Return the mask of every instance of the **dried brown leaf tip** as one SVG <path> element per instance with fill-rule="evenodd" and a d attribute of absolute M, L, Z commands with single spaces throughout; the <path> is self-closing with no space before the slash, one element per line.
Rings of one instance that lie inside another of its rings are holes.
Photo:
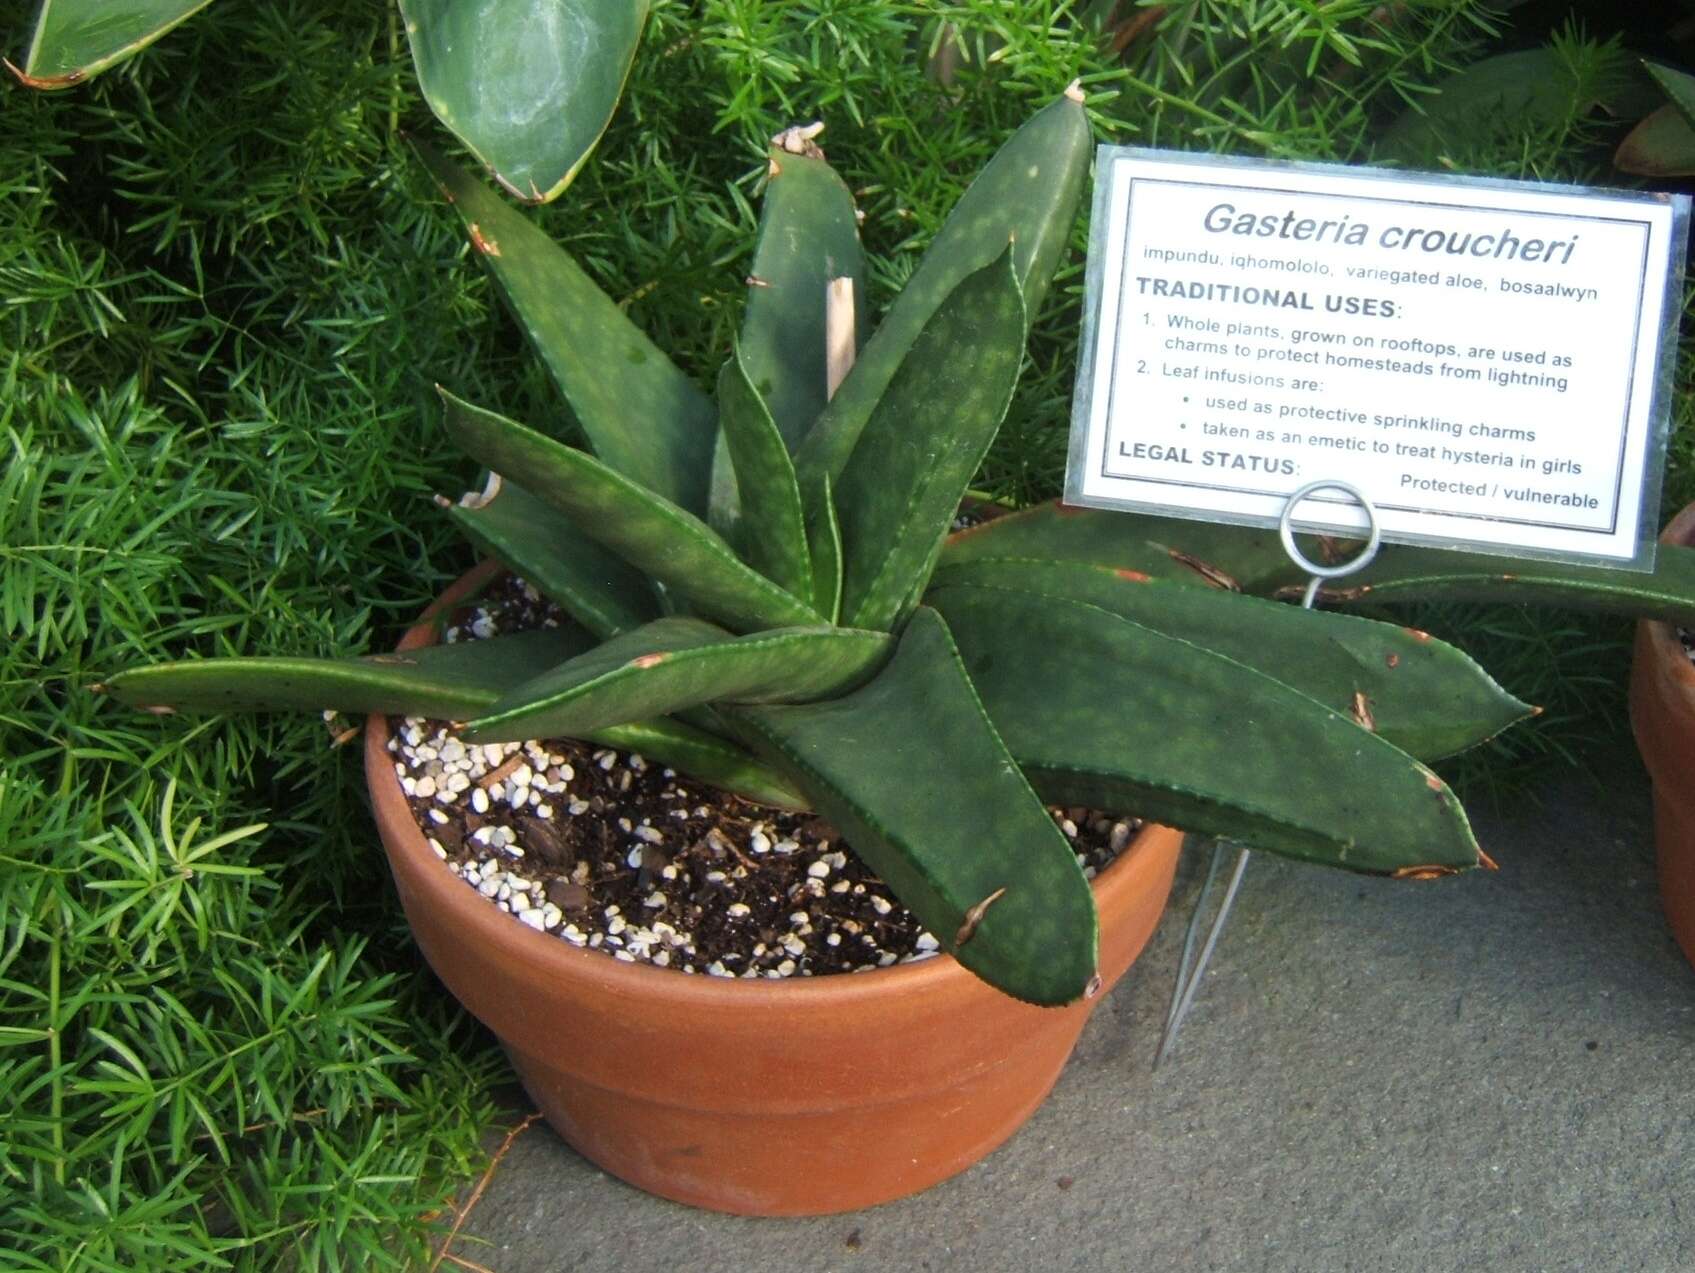
<path fill-rule="evenodd" d="M 472 510 L 483 508 L 492 502 L 501 492 L 504 480 L 498 472 L 490 471 L 487 476 L 483 490 L 466 492 L 458 502 L 460 507 Z"/>
<path fill-rule="evenodd" d="M 771 137 L 771 144 L 789 153 L 815 159 L 824 159 L 824 152 L 814 141 L 824 130 L 823 121 L 815 121 L 808 124 L 791 126 Z"/>
<path fill-rule="evenodd" d="M 87 77 L 87 72 L 81 68 L 74 69 L 64 75 L 40 77 L 30 75 L 7 59 L 0 58 L 0 61 L 22 85 L 31 89 L 49 91 L 67 88 L 77 84 Z"/>
<path fill-rule="evenodd" d="M 1375 732 L 1375 721 L 1369 705 L 1369 700 L 1363 691 L 1355 691 L 1352 698 L 1351 709 L 1351 716 L 1357 724 L 1368 731 Z"/>
<path fill-rule="evenodd" d="M 1424 865 L 1399 868 L 1392 873 L 1392 878 L 1399 879 L 1422 880 L 1434 879 L 1459 873 L 1457 868 L 1437 865 Z"/>
<path fill-rule="evenodd" d="M 1242 590 L 1239 583 L 1226 572 L 1200 559 L 1178 549 L 1168 548 L 1167 553 L 1173 561 L 1195 572 L 1212 585 L 1228 591 L 1240 593 Z"/>
<path fill-rule="evenodd" d="M 989 907 L 1006 893 L 1004 885 L 967 910 L 964 920 L 955 936 L 955 947 L 963 946 L 973 936 Z"/>

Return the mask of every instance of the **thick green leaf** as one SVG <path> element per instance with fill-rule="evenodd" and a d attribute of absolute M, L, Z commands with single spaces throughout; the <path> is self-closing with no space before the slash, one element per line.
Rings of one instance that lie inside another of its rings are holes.
<path fill-rule="evenodd" d="M 1386 547 L 1369 568 L 1323 589 L 1319 596 L 1325 603 L 1343 605 L 1455 600 L 1554 605 L 1596 610 L 1695 626 L 1695 548 L 1660 544 L 1652 572 L 1581 566 L 1403 546 Z"/>
<path fill-rule="evenodd" d="M 552 201 L 570 183 L 605 129 L 621 96 L 648 12 L 648 0 L 399 0 L 421 89 L 432 110 L 514 196 L 535 202 Z"/>
<path fill-rule="evenodd" d="M 1041 1004 L 1063 1004 L 1083 996 L 1095 974 L 1099 933 L 1091 894 L 1068 843 L 1034 795 L 985 715 L 941 618 L 921 607 L 905 629 L 894 657 L 872 682 L 841 698 L 804 706 L 739 707 L 724 710 L 761 749 L 793 774 L 818 811 L 843 832 L 859 856 L 883 877 L 946 949 L 980 977 L 1014 997 Z M 966 924 L 973 910 L 981 916 L 973 931 Z"/>
<path fill-rule="evenodd" d="M 1086 564 L 1025 559 L 985 559 L 944 567 L 932 578 L 933 589 L 969 583 L 1017 590 L 1030 595 L 1055 595 L 1096 606 L 1165 635 L 1196 644 L 1257 670 L 1341 713 L 1368 723 L 1380 737 L 1420 759 L 1429 760 L 1454 753 L 1483 741 L 1532 713 L 1464 653 L 1423 633 L 1391 624 L 1151 578 L 1143 573 Z"/>
<path fill-rule="evenodd" d="M 592 647 L 592 638 L 580 629 L 561 627 L 358 658 L 266 657 L 207 658 L 146 666 L 116 674 L 103 687 L 118 701 L 134 706 L 209 711 L 260 710 L 336 710 L 349 713 L 390 713 L 459 720 L 485 710 L 511 689 Z"/>
<path fill-rule="evenodd" d="M 511 481 L 501 479 L 493 492 L 450 505 L 447 511 L 462 532 L 488 554 L 506 565 L 559 605 L 599 639 L 639 626 L 658 616 L 658 607 L 643 575 L 579 530 L 566 516 Z"/>
<path fill-rule="evenodd" d="M 813 600 L 814 586 L 801 497 L 790 455 L 766 405 L 752 381 L 744 358 L 738 349 L 724 365 L 718 380 L 720 423 L 733 464 L 740 502 L 739 538 L 746 561 L 772 581 L 808 603 Z"/>
<path fill-rule="evenodd" d="M 841 611 L 852 627 L 888 628 L 899 618 L 949 528 L 960 501 L 994 437 L 1009 403 L 1022 361 L 1024 310 L 1009 248 L 996 259 L 960 282 L 926 322 L 876 405 L 834 493 L 846 553 Z"/>
<path fill-rule="evenodd" d="M 801 811 L 811 807 L 790 779 L 738 746 L 710 732 L 667 718 L 660 718 L 586 731 L 582 738 L 590 742 L 636 753 L 677 770 L 680 774 L 764 804 Z"/>
<path fill-rule="evenodd" d="M 808 512 L 808 534 L 815 588 L 814 604 L 820 614 L 832 623 L 839 621 L 843 581 L 843 547 L 831 480 L 826 477 L 820 486 L 819 497 Z"/>
<path fill-rule="evenodd" d="M 854 203 L 847 186 L 823 160 L 773 150 L 740 339 L 741 356 L 752 382 L 766 402 L 788 448 L 793 452 L 826 404 L 825 298 L 828 281 L 844 277 L 852 279 L 858 321 L 864 309 L 864 259 L 858 235 Z"/>
<path fill-rule="evenodd" d="M 961 198 L 895 302 L 890 307 L 830 403 L 809 432 L 796 456 L 803 489 L 811 498 L 823 476 L 840 477 L 864 429 L 911 346 L 941 304 L 967 276 L 981 269 L 1012 244 L 1013 266 L 1025 300 L 1027 324 L 1037 311 L 1075 223 L 1077 204 L 1092 153 L 1092 139 L 1081 99 L 1066 95 L 1038 112 L 1001 147 Z"/>
<path fill-rule="evenodd" d="M 135 707 L 212 711 L 247 710 L 336 710 L 351 714 L 384 713 L 460 721 L 489 709 L 513 688 L 591 648 L 593 642 L 584 631 L 557 628 L 353 659 L 247 658 L 190 660 L 121 672 L 102 687 L 119 701 Z M 806 800 L 783 774 L 721 737 L 675 720 L 659 718 L 599 727 L 575 735 L 586 742 L 637 752 L 697 779 L 764 803 L 795 809 L 808 808 Z"/>
<path fill-rule="evenodd" d="M 1051 501 L 1011 515 L 999 517 L 950 536 L 943 547 L 939 565 L 946 566 L 987 558 L 1034 558 L 1063 560 L 1137 571 L 1181 583 L 1253 591 L 1285 583 L 1300 575 L 1281 547 L 1277 531 L 1066 505 L 1060 501 Z M 1317 561 L 1323 559 L 1314 540 L 1303 536 L 1304 550 Z"/>
<path fill-rule="evenodd" d="M 864 680 L 887 656 L 893 640 L 885 634 L 829 627 L 774 630 L 738 638 L 699 620 L 671 616 L 611 640 L 520 685 L 471 722 L 466 735 L 474 742 L 511 741 L 541 736 L 580 735 L 587 730 L 668 713 L 710 702 L 802 702 L 839 694 Z"/>
<path fill-rule="evenodd" d="M 522 214 L 424 144 L 413 144 L 466 224 L 473 243 L 535 349 L 541 355 L 580 423 L 594 453 L 612 468 L 696 516 L 705 515 L 717 418 L 713 404 L 626 316 L 621 308 L 601 291 L 566 252 Z"/>
<path fill-rule="evenodd" d="M 1011 590 L 962 585 L 935 589 L 927 597 L 953 627 L 969 673 L 1009 750 L 1046 800 L 1138 811 L 1145 816 L 1300 859 L 1373 873 L 1415 868 L 1459 869 L 1478 865 L 1478 851 L 1457 798 L 1429 769 L 1339 713 L 1241 664 L 1081 602 Z"/>
<path fill-rule="evenodd" d="M 1038 506 L 952 535 L 944 547 L 939 569 L 985 559 L 1022 557 L 1067 560 L 1142 572 L 1161 579 L 1236 588 L 1261 596 L 1298 599 L 1308 577 L 1285 556 L 1275 531 L 1121 512 L 1074 508 L 1056 502 Z M 1436 599 L 1558 605 L 1609 611 L 1636 617 L 1695 624 L 1695 549 L 1660 545 L 1653 572 L 1563 564 L 1400 545 L 1385 545 L 1370 567 L 1322 589 L 1320 599 L 1336 606 Z M 1302 548 L 1312 560 L 1348 559 L 1359 547 L 1356 541 L 1301 535 Z"/>
<path fill-rule="evenodd" d="M 591 456 L 564 445 L 518 423 L 476 407 L 441 389 L 448 433 L 468 454 L 497 473 L 522 473 L 528 490 L 567 515 L 578 528 L 709 615 L 738 630 L 814 624 L 819 618 L 813 609 L 743 563 L 723 540 L 695 516 L 647 490 Z"/>
<path fill-rule="evenodd" d="M 1668 104 L 1659 108 L 1636 125 L 1618 146 L 1614 158 L 1615 167 L 1624 172 L 1653 177 L 1674 177 L 1695 174 L 1695 129 L 1676 105 Z"/>
<path fill-rule="evenodd" d="M 33 89 L 50 90 L 68 88 L 133 55 L 207 5 L 211 0 L 42 0 L 22 72 L 15 71 L 21 83 Z"/>

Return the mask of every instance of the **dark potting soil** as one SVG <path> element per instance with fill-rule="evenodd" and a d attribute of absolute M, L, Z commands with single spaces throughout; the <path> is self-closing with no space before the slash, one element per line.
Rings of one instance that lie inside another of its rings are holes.
<path fill-rule="evenodd" d="M 862 971 L 931 957 L 941 946 L 827 823 L 816 816 L 763 806 L 691 780 L 643 757 L 568 740 L 484 745 L 464 744 L 441 722 L 394 717 L 389 747 L 418 825 L 443 864 L 516 921 L 626 962 L 641 962 L 707 975 L 773 978 Z M 444 633 L 447 641 L 469 640 L 560 622 L 560 613 L 519 579 L 501 581 Z M 1049 810 L 1090 878 L 1123 850 L 1141 823 L 1080 808 Z"/>

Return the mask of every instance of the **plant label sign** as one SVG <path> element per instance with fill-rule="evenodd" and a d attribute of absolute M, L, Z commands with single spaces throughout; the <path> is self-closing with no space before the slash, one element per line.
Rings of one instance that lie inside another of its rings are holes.
<path fill-rule="evenodd" d="M 1068 502 L 1247 524 L 1274 525 L 1293 491 L 1316 480 L 1346 480 L 1373 502 L 1384 539 L 1518 555 L 1652 567 L 1690 200 L 1686 197 L 1319 165 L 1240 160 L 1103 146 L 1099 151 L 1084 330 L 1067 473 Z M 1366 513 L 1344 494 L 1319 492 L 1302 503 L 1302 528 L 1363 531 Z"/>

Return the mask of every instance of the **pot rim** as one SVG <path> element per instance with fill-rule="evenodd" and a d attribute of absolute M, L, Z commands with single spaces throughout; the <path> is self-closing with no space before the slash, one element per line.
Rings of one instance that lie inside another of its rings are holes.
<path fill-rule="evenodd" d="M 385 714 L 366 717 L 364 766 L 375 819 L 391 850 L 416 860 L 436 902 L 468 939 L 491 945 L 498 956 L 533 967 L 540 977 L 596 981 L 609 991 L 660 1003 L 671 1002 L 744 1011 L 755 1008 L 798 1010 L 839 1007 L 851 1001 L 893 995 L 930 997 L 987 994 L 1012 1003 L 1023 1002 L 996 990 L 944 952 L 920 961 L 859 972 L 810 977 L 744 979 L 719 977 L 617 960 L 602 952 L 579 947 L 519 923 L 493 907 L 444 868 L 429 847 L 405 799 L 387 746 L 391 735 Z M 1140 889 L 1144 872 L 1137 867 L 1157 852 L 1156 842 L 1180 832 L 1146 820 L 1125 850 L 1091 882 L 1101 918 L 1129 909 Z M 489 559 L 460 577 L 436 598 L 401 640 L 398 652 L 435 643 L 438 617 L 463 603 L 506 570 L 500 563 Z M 1099 1000 L 1103 987 L 1060 1010 Z"/>

